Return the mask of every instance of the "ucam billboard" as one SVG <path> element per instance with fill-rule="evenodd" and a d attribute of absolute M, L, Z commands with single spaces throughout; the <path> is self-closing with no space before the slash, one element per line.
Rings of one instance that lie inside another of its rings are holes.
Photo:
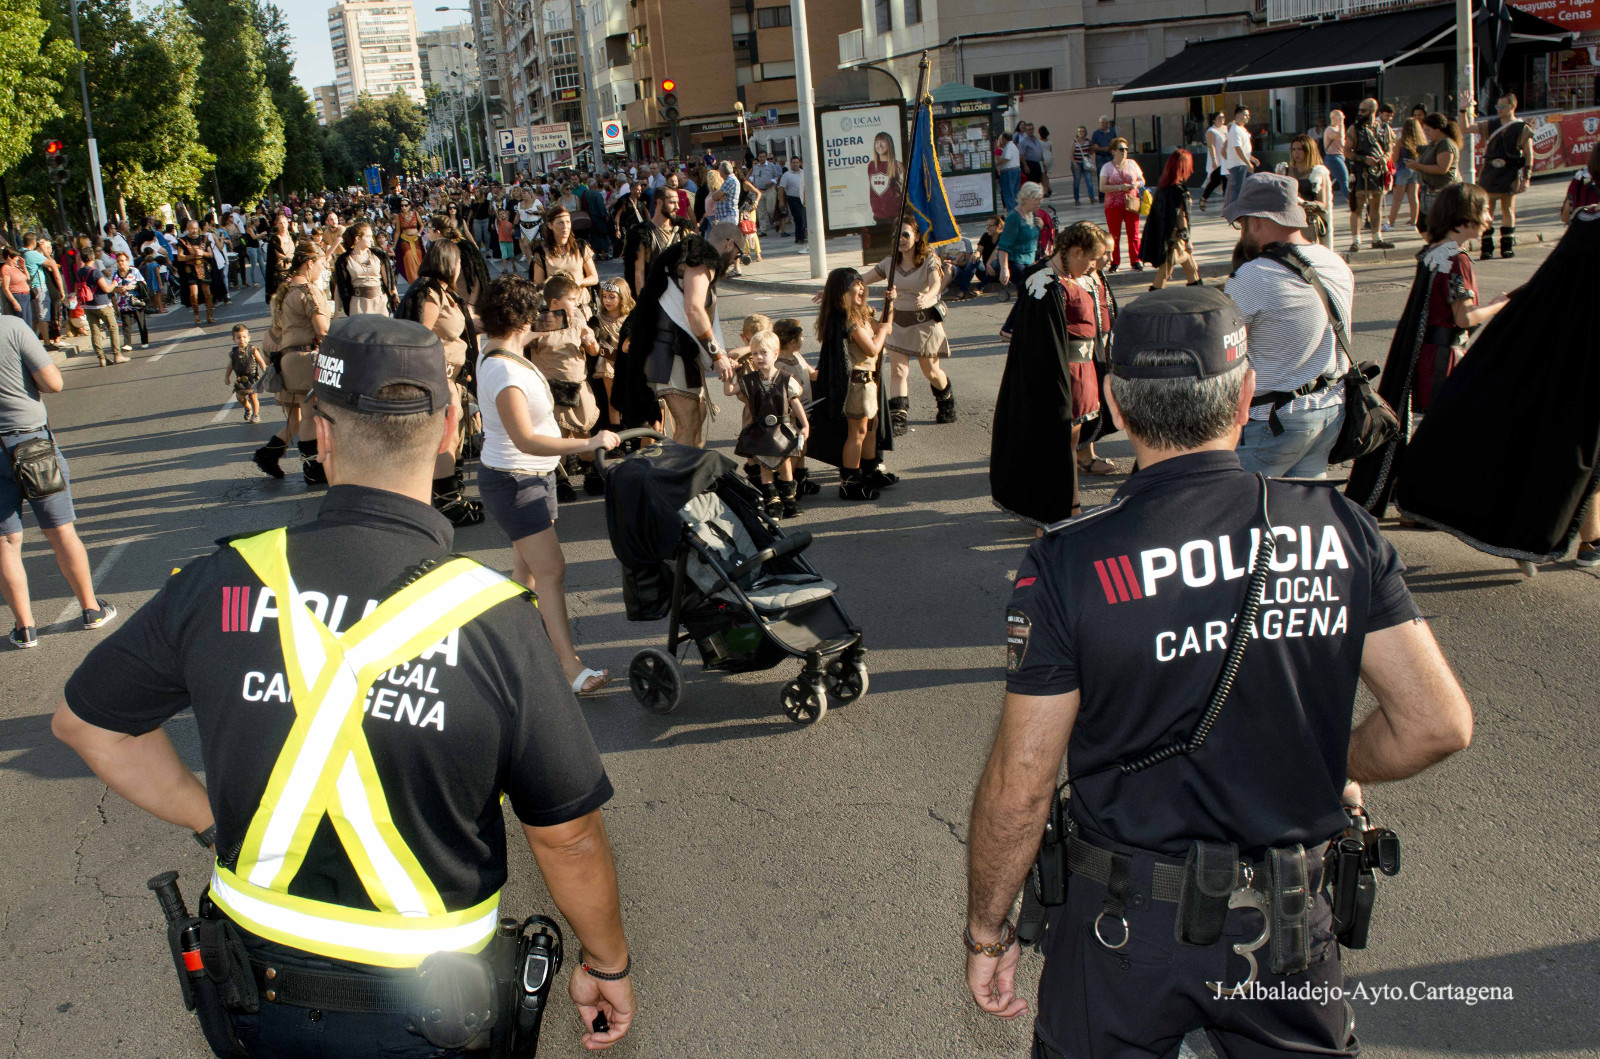
<path fill-rule="evenodd" d="M 826 234 L 855 231 L 893 222 L 898 213 L 905 175 L 904 104 L 899 102 L 818 109 L 817 116 L 817 140 L 822 157 L 820 179 L 823 193 L 824 223 Z"/>

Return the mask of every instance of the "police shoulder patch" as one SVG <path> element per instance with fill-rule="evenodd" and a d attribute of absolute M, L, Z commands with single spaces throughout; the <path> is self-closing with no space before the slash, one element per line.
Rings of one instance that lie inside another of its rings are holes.
<path fill-rule="evenodd" d="M 1019 672 L 1025 658 L 1031 632 L 1031 618 L 1020 608 L 1013 607 L 1006 610 L 1006 672 L 1011 675 Z"/>

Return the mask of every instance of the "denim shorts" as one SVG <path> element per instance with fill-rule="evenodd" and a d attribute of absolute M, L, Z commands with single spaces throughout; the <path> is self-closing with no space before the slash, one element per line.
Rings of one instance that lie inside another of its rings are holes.
<path fill-rule="evenodd" d="M 67 489 L 40 499 L 28 500 L 40 529 L 53 529 L 75 522 L 75 511 L 71 496 L 70 480 L 66 458 L 57 445 L 56 454 L 63 478 L 67 483 Z M 20 487 L 15 479 L 10 459 L 0 454 L 0 533 L 5 535 L 21 533 L 23 529 L 21 515 L 23 500 Z M 13 449 L 17 444 L 31 439 L 47 437 L 45 430 L 0 435 L 7 449 Z"/>
<path fill-rule="evenodd" d="M 550 529 L 558 515 L 555 473 L 537 474 L 502 471 L 480 464 L 478 475 L 479 492 L 486 511 L 514 542 Z"/>
<path fill-rule="evenodd" d="M 1417 172 L 1406 167 L 1398 167 L 1393 174 L 1393 187 L 1398 188 L 1420 182 Z"/>

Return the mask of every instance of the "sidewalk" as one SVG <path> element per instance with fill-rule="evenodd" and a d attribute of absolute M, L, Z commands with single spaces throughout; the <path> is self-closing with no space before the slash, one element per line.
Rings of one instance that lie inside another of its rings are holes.
<path fill-rule="evenodd" d="M 792 236 L 762 236 L 763 260 L 744 267 L 741 276 L 723 279 L 722 288 L 732 292 L 787 293 L 811 294 L 821 289 L 828 271 L 841 267 L 864 268 L 858 235 L 827 240 L 827 267 L 822 278 L 811 278 L 809 253 L 796 253 Z M 1570 178 L 1561 175 L 1535 180 L 1529 191 L 1518 197 L 1518 247 L 1523 253 L 1558 240 L 1561 234 L 1560 209 Z M 1239 233 L 1221 218 L 1221 195 L 1209 202 L 1207 212 L 1191 211 L 1192 242 L 1203 279 L 1219 280 L 1228 274 Z M 1358 273 L 1374 268 L 1410 264 L 1425 242 L 1407 223 L 1408 209 L 1403 204 L 1394 230 L 1383 235 L 1397 246 L 1392 250 L 1363 249 L 1350 263 Z M 1103 208 L 1097 204 L 1073 205 L 1069 186 L 1066 194 L 1057 194 L 1045 201 L 1055 209 L 1060 227 L 1084 219 L 1106 226 Z M 1336 198 L 1333 247 L 1348 259 L 1350 213 Z M 1145 289 L 1153 275 L 1153 270 L 1131 271 L 1126 260 L 1114 275 L 1118 287 Z M 975 239 L 984 232 L 982 219 L 963 222 L 963 234 Z M 1364 231 L 1364 243 L 1371 241 Z"/>

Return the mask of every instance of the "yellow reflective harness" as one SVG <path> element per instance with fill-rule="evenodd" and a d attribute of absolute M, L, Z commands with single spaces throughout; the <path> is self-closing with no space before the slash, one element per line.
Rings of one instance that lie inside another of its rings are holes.
<path fill-rule="evenodd" d="M 468 558 L 450 559 L 386 599 L 347 631 L 336 636 L 300 601 L 286 560 L 286 530 L 279 529 L 231 543 L 279 602 L 278 629 L 296 718 L 275 764 L 233 871 L 216 864 L 211 883 L 211 899 L 242 927 L 270 940 L 327 957 L 390 967 L 413 967 L 435 951 L 479 951 L 492 936 L 498 920 L 498 892 L 471 908 L 450 910 L 395 826 L 362 725 L 367 694 L 378 676 L 416 657 L 493 606 L 525 592 L 520 585 Z M 323 816 L 329 817 L 376 910 L 360 909 L 288 894 Z"/>

